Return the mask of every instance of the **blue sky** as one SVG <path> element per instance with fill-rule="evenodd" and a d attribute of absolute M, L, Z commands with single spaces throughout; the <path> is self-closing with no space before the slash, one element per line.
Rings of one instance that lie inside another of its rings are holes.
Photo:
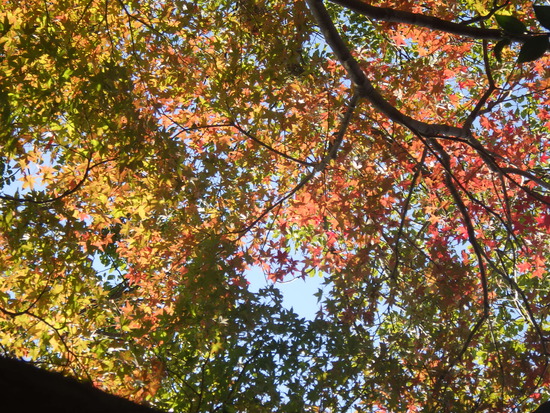
<path fill-rule="evenodd" d="M 327 292 L 327 287 L 323 288 L 323 278 L 320 276 L 313 276 L 305 279 L 297 278 L 288 282 L 279 282 L 274 285 L 279 289 L 283 296 L 283 306 L 288 309 L 292 309 L 301 317 L 311 320 L 315 318 L 315 315 L 320 308 L 315 295 L 320 288 Z M 249 287 L 251 292 L 256 292 L 261 288 L 273 284 L 273 282 L 267 279 L 265 275 L 259 268 L 256 267 L 246 272 L 245 276 L 250 283 Z"/>

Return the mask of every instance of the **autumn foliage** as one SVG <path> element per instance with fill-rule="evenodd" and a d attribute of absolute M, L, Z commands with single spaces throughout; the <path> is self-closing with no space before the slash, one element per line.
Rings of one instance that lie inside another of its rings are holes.
<path fill-rule="evenodd" d="M 283 0 L 188 1 L 120 0 L 4 0 L 0 2 L 0 349 L 4 355 L 29 358 L 133 400 L 180 412 L 373 412 L 526 412 L 548 393 L 550 180 L 549 44 L 550 10 L 525 1 Z M 271 282 L 322 276 L 327 284 L 316 319 L 306 321 L 282 306 L 280 292 L 271 286 L 252 294 L 246 276 L 250 268 L 260 268 Z"/>

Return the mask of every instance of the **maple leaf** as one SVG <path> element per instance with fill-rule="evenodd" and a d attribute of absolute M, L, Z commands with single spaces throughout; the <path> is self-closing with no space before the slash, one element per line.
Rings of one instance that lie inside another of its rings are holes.
<path fill-rule="evenodd" d="M 532 267 L 532 264 L 528 262 L 524 262 L 518 265 L 518 270 L 523 273 L 527 273 Z"/>
<path fill-rule="evenodd" d="M 536 218 L 538 224 L 541 225 L 547 229 L 550 229 L 550 213 L 546 212 L 540 216 Z"/>
<path fill-rule="evenodd" d="M 39 179 L 34 175 L 28 174 L 26 174 L 22 177 L 18 179 L 22 182 L 23 182 L 22 187 L 24 189 L 34 189 L 35 185 L 39 182 Z"/>

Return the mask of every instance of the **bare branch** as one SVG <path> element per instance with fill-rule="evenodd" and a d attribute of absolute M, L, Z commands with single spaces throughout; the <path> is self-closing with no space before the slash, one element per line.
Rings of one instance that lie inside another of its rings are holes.
<path fill-rule="evenodd" d="M 413 176 L 410 186 L 409 192 L 405 201 L 401 214 L 400 224 L 398 230 L 396 238 L 394 245 L 394 263 L 391 275 L 392 278 L 396 278 L 398 270 L 400 258 L 400 240 L 402 236 L 405 224 L 406 217 L 408 212 L 413 193 L 424 164 L 428 150 L 429 148 L 425 147 L 420 160 L 417 164 L 417 167 Z"/>
<path fill-rule="evenodd" d="M 478 262 L 481 282 L 483 293 L 483 302 L 484 316 L 487 317 L 489 313 L 489 301 L 487 277 L 484 259 L 484 255 L 481 247 L 477 239 L 471 217 L 463 200 L 454 183 L 453 178 L 450 157 L 438 141 L 431 139 L 428 143 L 438 155 L 440 161 L 445 170 L 445 183 L 447 188 L 450 192 L 455 204 L 459 210 L 468 235 L 468 239 L 474 250 Z"/>
<path fill-rule="evenodd" d="M 4 308 L 0 307 L 0 312 L 4 314 L 13 318 L 23 315 L 27 314 L 32 315 L 30 311 L 38 302 L 43 296 L 46 292 L 50 291 L 51 288 L 48 284 L 41 292 L 38 296 L 25 310 L 15 311 L 11 311 Z"/>
<path fill-rule="evenodd" d="M 489 61 L 488 52 L 488 47 L 487 42 L 485 39 L 483 42 L 483 56 L 485 69 L 488 82 L 489 86 L 477 103 L 475 107 L 469 115 L 464 123 L 463 129 L 470 130 L 475 119 L 479 116 L 480 112 L 492 94 L 496 90 L 496 86 L 493 78 Z"/>

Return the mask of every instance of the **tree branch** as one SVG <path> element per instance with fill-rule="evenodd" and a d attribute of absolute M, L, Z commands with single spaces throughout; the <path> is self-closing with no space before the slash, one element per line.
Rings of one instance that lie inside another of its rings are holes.
<path fill-rule="evenodd" d="M 393 268 L 391 272 L 391 278 L 396 279 L 398 272 L 400 261 L 400 240 L 404 231 L 405 223 L 416 184 L 423 168 L 428 151 L 428 147 L 425 147 L 420 160 L 418 161 L 417 166 L 412 178 L 409 191 L 401 212 L 401 217 L 400 222 L 393 249 L 394 249 L 394 261 Z"/>
<path fill-rule="evenodd" d="M 289 199 L 309 182 L 319 172 L 321 172 L 326 169 L 331 160 L 335 159 L 340 146 L 351 121 L 352 116 L 355 110 L 359 98 L 359 94 L 354 94 L 350 100 L 346 111 L 342 118 L 339 129 L 330 145 L 331 145 L 329 150 L 320 161 L 315 164 L 313 170 L 306 174 L 294 188 L 278 200 L 269 206 L 255 219 L 248 225 L 240 230 L 230 232 L 243 235 L 251 229 L 269 213 Z"/>
<path fill-rule="evenodd" d="M 88 178 L 91 170 L 97 166 L 111 161 L 111 159 L 99 162 L 91 166 L 91 158 L 87 159 L 87 163 L 85 171 L 83 177 L 78 181 L 74 187 L 67 189 L 60 194 L 51 198 L 40 200 L 29 197 L 15 197 L 10 195 L 6 195 L 0 194 L 0 199 L 7 201 L 17 202 L 24 203 L 30 203 L 39 205 L 43 204 L 52 203 L 58 200 L 68 196 L 74 193 L 80 189 Z"/>
<path fill-rule="evenodd" d="M 306 0 L 309 7 L 321 30 L 327 42 L 348 73 L 360 96 L 365 98 L 380 112 L 393 121 L 423 136 L 429 137 L 442 136 L 461 137 L 466 138 L 469 133 L 463 128 L 440 124 L 431 124 L 416 120 L 402 113 L 385 99 L 374 87 L 355 58 L 351 54 L 347 46 L 344 42 L 337 30 L 322 1 L 323 0 Z"/>
<path fill-rule="evenodd" d="M 286 159 L 304 166 L 314 166 L 317 164 L 310 162 L 301 160 L 278 150 L 271 146 L 265 143 L 259 139 L 242 127 L 235 121 L 232 122 L 229 126 L 236 128 L 238 131 L 254 142 L 272 152 Z"/>
<path fill-rule="evenodd" d="M 492 74 L 489 59 L 488 52 L 488 48 L 487 41 L 483 39 L 483 57 L 486 74 L 489 86 L 477 103 L 475 107 L 472 111 L 468 116 L 464 124 L 463 129 L 471 130 L 472 125 L 475 120 L 479 115 L 483 107 L 486 103 L 494 91 L 497 89 Z"/>
<path fill-rule="evenodd" d="M 369 5 L 357 0 L 328 0 L 333 3 L 338 4 L 348 9 L 374 20 L 382 20 L 386 22 L 401 23 L 424 27 L 429 29 L 467 37 L 475 39 L 494 40 L 502 39 L 504 35 L 502 31 L 498 29 L 488 29 L 469 26 L 463 23 L 456 23 L 431 16 L 422 14 Z M 507 33 L 506 37 L 515 42 L 523 42 L 532 36 L 528 35 L 508 35 Z"/>

